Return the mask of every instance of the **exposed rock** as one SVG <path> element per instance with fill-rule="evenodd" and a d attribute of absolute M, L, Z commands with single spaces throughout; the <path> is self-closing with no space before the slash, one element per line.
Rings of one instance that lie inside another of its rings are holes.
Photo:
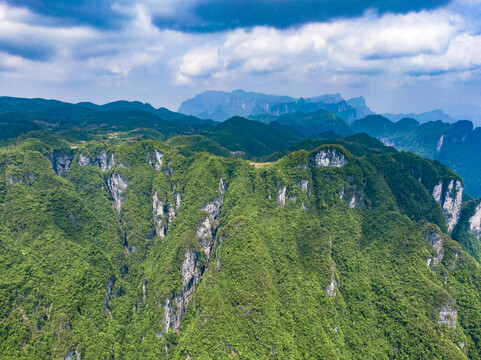
<path fill-rule="evenodd" d="M 349 203 L 349 207 L 351 208 L 355 208 L 357 204 L 356 197 L 353 195 Z"/>
<path fill-rule="evenodd" d="M 278 192 L 277 201 L 280 206 L 285 206 L 286 199 L 286 195 L 287 187 L 284 185 L 283 185 L 279 188 Z"/>
<path fill-rule="evenodd" d="M 169 164 L 171 163 L 169 163 L 166 169 L 163 170 L 164 174 L 172 177 L 173 175 L 173 169 L 171 165 Z"/>
<path fill-rule="evenodd" d="M 13 184 L 19 183 L 23 183 L 23 178 L 19 176 L 15 175 L 8 175 L 7 178 L 8 183 Z"/>
<path fill-rule="evenodd" d="M 159 171 L 160 169 L 161 171 L 162 165 L 163 153 L 160 152 L 156 149 L 154 149 L 154 154 L 156 162 L 154 168 Z"/>
<path fill-rule="evenodd" d="M 332 274 L 331 277 L 331 281 L 329 285 L 326 289 L 326 291 L 327 295 L 331 297 L 335 297 L 337 293 L 337 283 L 334 277 L 334 274 Z"/>
<path fill-rule="evenodd" d="M 124 193 L 128 186 L 128 181 L 122 178 L 121 174 L 116 173 L 111 176 L 108 180 L 108 186 L 111 197 L 113 202 L 113 206 L 116 211 L 120 214 L 121 205 L 123 204 L 125 196 Z"/>
<path fill-rule="evenodd" d="M 154 149 L 154 151 L 153 155 L 154 159 L 151 158 L 152 154 L 150 153 L 147 154 L 147 158 L 149 162 L 149 163 L 155 170 L 160 171 L 162 167 L 163 163 L 163 153 L 156 149 Z"/>
<path fill-rule="evenodd" d="M 174 193 L 174 198 L 175 196 L 176 203 L 175 207 L 176 213 L 179 213 L 181 206 L 181 194 L 179 193 Z"/>
<path fill-rule="evenodd" d="M 435 200 L 442 206 L 446 221 L 446 224 L 450 233 L 458 222 L 461 210 L 463 190 L 464 190 L 462 184 L 460 180 L 451 180 L 445 193 L 444 198 L 442 196 L 443 182 L 441 181 L 434 188 L 432 194 Z"/>
<path fill-rule="evenodd" d="M 346 188 L 342 187 L 341 192 L 340 190 L 338 194 L 341 200 L 343 199 L 345 193 L 345 189 Z"/>
<path fill-rule="evenodd" d="M 83 166 L 90 165 L 90 159 L 86 156 L 84 154 L 80 154 L 79 156 L 79 160 L 78 162 L 80 166 Z"/>
<path fill-rule="evenodd" d="M 308 180 L 301 180 L 300 184 L 301 190 L 306 191 L 308 190 L 308 186 L 309 184 Z"/>
<path fill-rule="evenodd" d="M 115 164 L 115 157 L 113 153 L 108 157 L 106 149 L 102 149 L 99 154 L 96 155 L 91 159 L 83 154 L 79 154 L 79 165 L 83 166 L 90 165 L 95 165 L 99 166 L 102 171 L 107 171 L 111 169 Z"/>
<path fill-rule="evenodd" d="M 386 146 L 396 147 L 395 146 L 395 144 L 390 138 L 386 137 L 380 137 L 379 140 Z"/>
<path fill-rule="evenodd" d="M 179 329 L 181 321 L 185 313 L 189 301 L 195 288 L 199 283 L 201 279 L 201 275 L 200 270 L 196 267 L 198 260 L 198 253 L 189 249 L 185 254 L 185 258 L 181 267 L 182 285 L 183 289 L 180 293 L 176 294 L 170 299 L 166 299 L 166 303 L 164 306 L 164 333 L 168 333 L 169 327 L 176 331 Z M 176 301 L 176 310 L 173 309 L 173 301 Z"/>
<path fill-rule="evenodd" d="M 203 206 L 202 210 L 208 212 L 208 217 L 198 226 L 196 234 L 200 239 L 200 243 L 201 247 L 209 258 L 215 237 L 215 234 L 219 225 L 219 221 L 223 203 L 225 197 L 226 185 L 221 177 L 218 188 L 219 194 L 213 201 L 208 203 Z"/>
<path fill-rule="evenodd" d="M 296 196 L 288 196 L 288 199 L 293 202 L 296 202 L 297 198 Z"/>
<path fill-rule="evenodd" d="M 196 236 L 201 239 L 200 240 L 200 245 L 202 249 L 208 257 L 210 256 L 211 246 L 212 248 L 213 239 L 211 223 L 209 219 L 209 217 L 205 218 L 205 219 L 202 224 L 197 227 Z"/>
<path fill-rule="evenodd" d="M 436 322 L 439 324 L 444 324 L 448 325 L 449 328 L 455 328 L 457 323 L 457 311 L 453 303 L 449 302 L 448 304 L 442 305 L 441 309 L 438 310 L 439 318 L 440 319 Z"/>
<path fill-rule="evenodd" d="M 454 188 L 454 180 L 451 180 L 446 193 L 443 205 L 443 208 L 446 219 L 446 223 L 448 227 L 448 231 L 452 231 L 459 219 L 461 209 L 463 189 L 461 181 L 457 180 Z"/>
<path fill-rule="evenodd" d="M 73 156 L 69 156 L 63 155 L 64 156 L 52 154 L 54 155 L 50 156 L 47 156 L 47 159 L 51 162 L 52 166 L 52 167 L 57 175 L 61 175 L 69 170 L 73 159 Z"/>
<path fill-rule="evenodd" d="M 81 358 L 80 352 L 75 351 L 77 350 L 73 350 L 69 352 L 66 357 L 65 360 L 80 360 Z"/>
<path fill-rule="evenodd" d="M 480 202 L 475 209 L 474 213 L 470 219 L 469 220 L 469 231 L 479 239 L 480 239 L 481 231 L 481 202 Z"/>
<path fill-rule="evenodd" d="M 439 264 L 443 259 L 444 255 L 444 251 L 442 245 L 442 237 L 441 233 L 437 232 L 429 232 L 424 234 L 425 235 L 425 239 L 433 246 L 436 251 L 437 255 L 436 254 L 433 258 L 433 265 L 435 266 Z M 431 258 L 426 260 L 429 267 L 430 266 L 431 262 Z"/>
<path fill-rule="evenodd" d="M 432 194 L 435 200 L 439 203 L 441 203 L 442 189 L 443 183 L 441 179 L 440 181 L 434 188 Z"/>
<path fill-rule="evenodd" d="M 440 151 L 443 144 L 444 139 L 444 135 L 441 135 L 441 136 L 438 142 L 437 147 L 437 152 L 439 152 Z"/>
<path fill-rule="evenodd" d="M 346 159 L 344 154 L 339 154 L 335 148 L 330 149 L 324 149 L 317 153 L 314 159 L 314 165 L 318 167 L 341 167 L 345 166 L 348 162 Z"/>
<path fill-rule="evenodd" d="M 164 207 L 163 203 L 158 198 L 158 194 L 156 190 L 153 196 L 153 210 L 154 224 L 157 236 L 163 239 L 165 238 L 166 230 L 166 229 L 163 225 Z"/>
<path fill-rule="evenodd" d="M 94 162 L 100 167 L 102 171 L 107 171 L 111 169 L 114 166 L 115 162 L 115 157 L 113 153 L 109 156 L 107 156 L 107 153 L 105 149 L 102 149 L 100 153 L 95 157 Z"/>
<path fill-rule="evenodd" d="M 143 281 L 142 286 L 142 296 L 143 302 L 145 305 L 146 301 L 146 281 Z"/>

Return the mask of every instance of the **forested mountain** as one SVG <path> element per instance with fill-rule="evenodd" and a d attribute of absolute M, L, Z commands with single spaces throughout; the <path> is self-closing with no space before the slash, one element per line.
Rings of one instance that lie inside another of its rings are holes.
<path fill-rule="evenodd" d="M 401 150 L 410 151 L 428 158 L 437 160 L 459 173 L 465 181 L 467 190 L 471 195 L 481 196 L 481 163 L 478 158 L 481 153 L 481 128 L 474 128 L 473 122 L 467 120 L 448 123 L 437 121 L 421 124 L 413 119 L 405 118 L 395 123 L 384 117 L 377 115 L 372 115 L 363 119 L 355 121 L 351 127 L 354 132 L 364 132 L 381 140 L 387 145 L 391 145 Z"/>
<path fill-rule="evenodd" d="M 308 136 L 308 128 L 330 123 L 336 129 L 369 131 L 381 139 L 387 133 L 425 133 L 415 120 L 390 121 L 381 117 L 367 118 L 350 126 L 343 120 L 328 113 L 298 114 L 270 124 L 234 117 L 220 124 L 191 117 L 162 118 L 152 112 L 121 106 L 100 110 L 92 106 L 37 101 L 28 111 L 12 110 L 16 103 L 5 104 L 0 120 L 11 132 L 0 149 L 0 359 L 125 359 L 296 358 L 355 359 L 404 358 L 481 359 L 481 248 L 479 244 L 481 209 L 479 198 L 463 202 L 464 180 L 439 162 L 390 147 L 364 133 L 335 138 Z M 465 124 L 441 127 L 446 138 L 462 139 Z M 57 116 L 51 106 L 71 107 L 72 115 Z"/>

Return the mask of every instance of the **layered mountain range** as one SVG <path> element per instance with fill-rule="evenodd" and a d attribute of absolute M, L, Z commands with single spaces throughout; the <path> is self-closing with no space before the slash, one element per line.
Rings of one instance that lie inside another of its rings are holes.
<path fill-rule="evenodd" d="M 336 115 L 349 122 L 355 119 L 359 119 L 375 113 L 367 106 L 364 97 L 358 97 L 346 100 L 338 93 L 334 94 L 326 94 L 305 99 L 301 97 L 297 99 L 286 96 L 277 96 L 251 92 L 246 92 L 242 90 L 236 90 L 230 93 L 219 91 L 207 91 L 200 94 L 191 99 L 185 100 L 178 109 L 179 112 L 199 117 L 205 119 L 213 119 L 217 121 L 223 121 L 234 116 L 255 117 L 261 115 L 270 115 L 279 116 L 299 112 L 308 113 L 325 110 Z M 456 120 L 438 109 L 420 114 L 382 114 L 386 117 L 394 121 L 407 117 L 415 118 L 422 123 L 435 120 L 442 120 L 450 123 Z"/>
<path fill-rule="evenodd" d="M 468 181 L 441 163 L 436 154 L 475 146 L 476 129 L 465 122 L 451 124 L 405 119 L 395 123 L 381 116 L 370 115 L 351 124 L 325 109 L 285 114 L 257 114 L 257 121 L 235 116 L 221 123 L 154 108 L 142 103 L 118 102 L 101 106 L 88 103 L 72 104 L 36 99 L 0 98 L 0 124 L 2 131 L 0 159 L 0 357 L 7 359 L 116 359 L 303 358 L 350 359 L 408 358 L 481 359 L 481 246 L 481 200 L 465 196 Z"/>

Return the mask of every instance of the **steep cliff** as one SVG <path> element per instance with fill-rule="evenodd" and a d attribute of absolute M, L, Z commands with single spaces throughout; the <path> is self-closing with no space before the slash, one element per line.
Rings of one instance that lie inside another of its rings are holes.
<path fill-rule="evenodd" d="M 200 153 L 186 156 L 176 147 L 154 141 L 113 143 L 86 142 L 75 149 L 70 166 L 60 173 L 41 149 L 15 147 L 0 149 L 0 315 L 0 357 L 20 359 L 160 358 L 191 359 L 242 357 L 251 358 L 436 358 L 457 359 L 481 357 L 481 270 L 465 245 L 451 240 L 463 225 L 473 239 L 479 236 L 479 200 L 460 205 L 463 184 L 458 175 L 438 163 L 407 153 L 380 153 L 377 147 L 365 147 L 351 139 L 346 145 L 361 155 L 357 156 L 340 144 L 325 144 L 310 150 L 299 150 L 267 164 Z"/>

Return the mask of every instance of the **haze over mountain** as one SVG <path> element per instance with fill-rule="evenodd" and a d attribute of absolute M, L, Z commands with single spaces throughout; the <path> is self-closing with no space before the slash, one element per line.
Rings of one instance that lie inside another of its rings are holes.
<path fill-rule="evenodd" d="M 349 122 L 375 113 L 367 105 L 365 100 L 362 96 L 346 100 L 338 93 L 334 94 L 326 94 L 309 98 L 302 98 L 296 99 L 286 96 L 278 96 L 236 90 L 230 93 L 219 91 L 207 91 L 197 95 L 193 98 L 183 101 L 177 112 L 193 115 L 205 119 L 212 119 L 218 121 L 223 121 L 233 116 L 253 117 L 266 114 L 278 116 L 298 112 L 309 113 L 321 110 L 325 110 L 334 114 Z M 386 117 L 396 121 L 406 117 L 411 117 L 422 123 L 430 121 L 441 120 L 447 122 L 456 121 L 439 109 L 419 114 L 382 114 Z"/>

